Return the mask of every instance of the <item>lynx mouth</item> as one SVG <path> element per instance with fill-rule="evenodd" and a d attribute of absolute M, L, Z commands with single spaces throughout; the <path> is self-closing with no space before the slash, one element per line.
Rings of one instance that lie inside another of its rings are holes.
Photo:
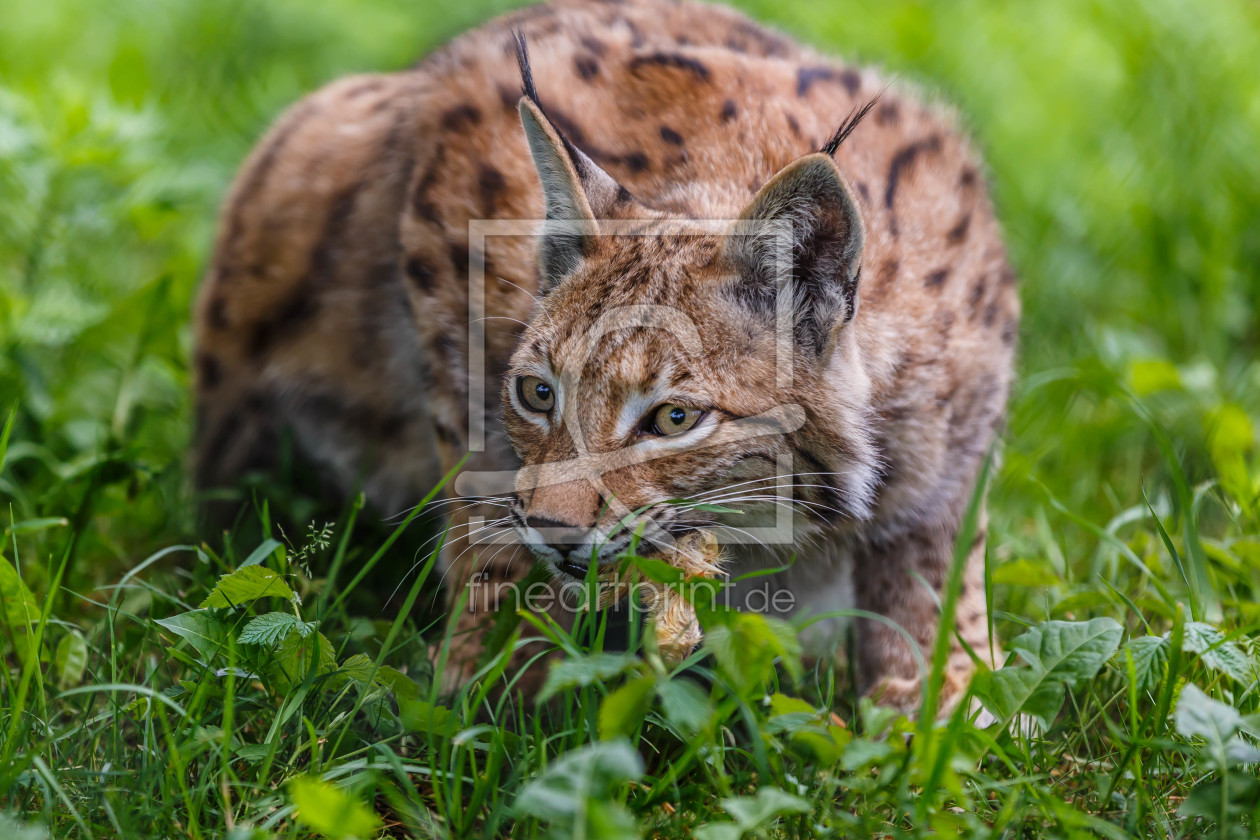
<path fill-rule="evenodd" d="M 578 580 L 585 580 L 589 570 L 589 565 L 580 563 L 567 559 L 554 563 L 556 569 Z"/>

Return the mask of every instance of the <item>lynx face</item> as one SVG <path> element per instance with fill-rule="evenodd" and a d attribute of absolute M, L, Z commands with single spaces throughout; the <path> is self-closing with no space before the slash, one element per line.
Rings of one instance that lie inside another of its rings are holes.
<path fill-rule="evenodd" d="M 636 202 L 550 125 L 538 106 L 525 98 L 520 111 L 547 200 L 548 218 L 565 232 L 544 234 L 539 250 L 543 297 L 516 353 L 502 391 L 506 429 L 524 467 L 518 475 L 513 518 L 523 542 L 557 569 L 581 578 L 592 561 L 606 565 L 627 549 L 635 533 L 662 549 L 690 529 L 719 522 L 729 536 L 774 519 L 776 505 L 796 505 L 803 523 L 854 513 L 854 504 L 825 480 L 805 481 L 803 491 L 780 497 L 776 477 L 810 461 L 801 441 L 809 437 L 808 417 L 820 409 L 780 366 L 782 353 L 806 383 L 823 373 L 835 351 L 833 335 L 853 314 L 864 231 L 855 199 L 828 155 L 813 154 L 793 162 L 763 188 L 735 222 L 718 223 L 659 218 Z"/>

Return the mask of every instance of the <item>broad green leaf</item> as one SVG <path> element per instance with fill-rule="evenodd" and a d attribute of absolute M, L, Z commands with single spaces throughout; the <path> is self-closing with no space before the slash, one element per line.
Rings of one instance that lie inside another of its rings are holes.
<path fill-rule="evenodd" d="M 1188 622 L 1185 626 L 1183 649 L 1197 654 L 1205 666 L 1225 674 L 1241 684 L 1248 685 L 1255 679 L 1256 673 L 1255 663 L 1233 642 L 1228 640 L 1224 633 L 1214 626 L 1201 622 Z"/>
<path fill-rule="evenodd" d="M 189 642 L 207 662 L 226 646 L 228 637 L 228 626 L 216 618 L 211 611 L 202 609 L 179 614 L 165 619 L 156 620 L 157 624 Z"/>
<path fill-rule="evenodd" d="M 755 796 L 746 796 L 721 799 L 722 806 L 732 815 L 743 830 L 749 831 L 761 828 L 772 820 L 784 814 L 806 814 L 811 812 L 811 804 L 801 797 L 790 794 L 777 787 L 765 786 L 758 789 Z"/>
<path fill-rule="evenodd" d="M 1182 386 L 1180 375 L 1176 367 L 1167 361 L 1159 359 L 1147 359 L 1131 361 L 1128 371 L 1129 385 L 1138 396 L 1146 396 L 1160 391 L 1171 390 L 1180 390 Z"/>
<path fill-rule="evenodd" d="M 740 840 L 745 831 L 738 825 L 730 822 L 718 822 L 696 827 L 693 831 L 693 836 L 698 840 Z"/>
<path fill-rule="evenodd" d="M 693 682 L 683 677 L 676 677 L 667 681 L 661 682 L 656 688 L 664 718 L 684 735 L 691 736 L 695 735 L 707 725 L 712 714 L 712 706 L 708 696 Z"/>
<path fill-rule="evenodd" d="M 291 632 L 296 632 L 303 637 L 310 636 L 317 624 L 304 622 L 291 613 L 271 612 L 251 619 L 239 633 L 238 642 L 245 644 L 254 644 L 270 646 L 283 641 Z"/>
<path fill-rule="evenodd" d="M 340 788 L 310 776 L 292 778 L 288 786 L 290 797 L 296 808 L 296 819 L 314 831 L 331 840 L 343 840 L 371 838 L 377 834 L 383 825 L 379 816 L 370 808 Z"/>
<path fill-rule="evenodd" d="M 340 664 L 337 670 L 339 677 L 362 683 L 367 681 L 372 674 L 373 660 L 365 654 L 355 654 Z"/>
<path fill-rule="evenodd" d="M 364 654 L 355 654 L 344 661 L 337 669 L 336 684 L 342 686 L 351 681 L 364 686 L 371 676 L 374 685 L 383 687 L 392 692 L 400 705 L 406 701 L 418 700 L 422 688 L 412 679 L 395 668 L 383 665 L 375 669 L 373 677 L 373 660 Z"/>
<path fill-rule="evenodd" d="M 780 661 L 793 679 L 798 680 L 803 672 L 800 643 L 792 627 L 781 620 L 753 613 L 732 613 L 721 623 L 705 628 L 704 646 L 715 658 L 719 665 L 744 693 L 756 692 L 770 678 L 775 660 Z"/>
<path fill-rule="evenodd" d="M 772 717 L 765 724 L 764 731 L 770 733 L 786 733 L 789 737 L 789 743 L 793 750 L 803 755 L 816 764 L 823 766 L 835 765 L 845 752 L 846 746 L 852 739 L 852 733 L 832 723 L 830 712 L 817 709 L 805 700 L 777 693 L 768 698 Z"/>
<path fill-rule="evenodd" d="M 0 618 L 7 627 L 25 630 L 32 624 L 38 622 L 40 617 L 40 610 L 30 590 L 21 579 L 15 567 L 5 558 L 0 555 Z"/>
<path fill-rule="evenodd" d="M 299 599 L 277 572 L 262 566 L 248 566 L 222 576 L 212 592 L 201 604 L 202 608 L 223 608 L 241 606 L 263 597 L 281 597 L 297 603 Z"/>
<path fill-rule="evenodd" d="M 1226 403 L 1217 407 L 1208 418 L 1208 443 L 1211 456 L 1222 486 L 1236 499 L 1246 507 L 1251 505 L 1256 495 L 1256 488 L 1246 461 L 1246 456 L 1255 447 L 1255 430 L 1246 411 L 1238 405 Z"/>
<path fill-rule="evenodd" d="M 381 666 L 377 669 L 376 681 L 385 686 L 393 693 L 396 699 L 400 704 L 405 701 L 417 699 L 420 695 L 422 687 L 414 679 L 395 668 L 387 666 Z"/>
<path fill-rule="evenodd" d="M 820 711 L 806 700 L 777 692 L 769 697 L 769 703 L 772 714 L 776 717 L 788 715 L 804 714 L 816 719 L 820 716 Z"/>
<path fill-rule="evenodd" d="M 63 690 L 76 686 L 81 681 L 87 665 L 88 649 L 85 639 L 77 630 L 71 629 L 59 642 L 54 657 L 58 687 Z"/>
<path fill-rule="evenodd" d="M 1130 639 L 1119 652 L 1118 657 L 1123 670 L 1127 671 L 1126 659 L 1132 657 L 1137 690 L 1143 692 L 1151 690 L 1160 681 L 1169 653 L 1169 642 L 1166 637 L 1154 636 L 1143 636 Z"/>
<path fill-rule="evenodd" d="M 244 760 L 255 764 L 265 759 L 270 751 L 270 746 L 266 744 L 246 744 L 235 749 L 234 754 L 238 757 Z"/>
<path fill-rule="evenodd" d="M 1038 588 L 1060 584 L 1063 580 L 1049 563 L 1042 559 L 1019 558 L 999 565 L 992 570 L 992 583 L 1016 586 Z"/>
<path fill-rule="evenodd" d="M 630 556 L 629 560 L 649 580 L 660 583 L 681 583 L 686 577 L 684 572 L 660 558 L 634 556 Z"/>
<path fill-rule="evenodd" d="M 432 705 L 422 700 L 399 700 L 399 718 L 402 725 L 408 732 L 431 733 L 437 736 L 451 736 L 459 722 L 458 716 L 445 707 Z"/>
<path fill-rule="evenodd" d="M 8 840 L 46 840 L 49 836 L 48 831 L 40 825 L 22 822 L 0 810 L 0 836 Z M 0 465 L 2 465 L 3 448 L 0 446 Z"/>
<path fill-rule="evenodd" d="M 321 633 L 314 633 L 304 637 L 297 633 L 291 633 L 281 644 L 268 653 L 264 653 L 264 673 L 267 678 L 269 688 L 278 695 L 286 694 L 294 686 L 301 683 L 310 671 L 316 646 L 318 646 L 318 658 L 313 665 L 317 676 L 332 673 L 336 668 L 335 652 L 329 640 Z"/>
<path fill-rule="evenodd" d="M 864 738 L 856 738 L 849 742 L 844 751 L 841 761 L 841 765 L 844 770 L 851 772 L 881 763 L 893 755 L 897 751 L 886 741 L 877 741 Z"/>
<path fill-rule="evenodd" d="M 1116 651 L 1124 629 L 1111 618 L 1098 618 L 1085 622 L 1050 621 L 1032 629 L 1014 640 L 1010 645 L 1027 664 L 1010 663 L 977 684 L 977 693 L 984 704 L 1005 726 L 1021 711 L 1037 719 L 1044 729 L 1049 729 L 1065 698 L 1065 686 L 1073 686 L 1093 678 L 1102 666 Z"/>
<path fill-rule="evenodd" d="M 519 816 L 530 816 L 556 824 L 560 827 L 579 828 L 592 803 L 609 801 L 628 782 L 637 781 L 644 772 L 643 761 L 627 740 L 594 742 L 563 755 L 548 766 L 545 771 L 522 788 L 513 805 L 513 811 Z"/>
<path fill-rule="evenodd" d="M 1200 782 L 1189 792 L 1177 812 L 1190 820 L 1201 819 L 1205 822 L 1193 836 L 1216 838 L 1220 840 L 1255 840 L 1254 825 L 1248 825 L 1246 818 L 1254 814 L 1256 804 L 1260 799 L 1260 781 L 1246 773 L 1232 772 L 1224 779 L 1214 778 Z M 1219 825 L 1224 816 L 1224 826 Z"/>
<path fill-rule="evenodd" d="M 1211 698 L 1193 684 L 1186 684 L 1181 690 L 1174 717 L 1174 723 L 1178 733 L 1187 738 L 1199 738 L 1206 742 L 1206 754 L 1217 771 L 1225 771 L 1229 766 L 1260 761 L 1260 750 L 1237 735 L 1244 724 L 1243 716 L 1231 706 Z"/>
<path fill-rule="evenodd" d="M 649 708 L 656 682 L 655 675 L 649 673 L 631 680 L 607 696 L 600 705 L 598 719 L 600 740 L 610 740 L 633 735 Z"/>
<path fill-rule="evenodd" d="M 599 653 L 568 658 L 554 663 L 549 671 L 543 687 L 536 701 L 541 704 L 559 692 L 587 686 L 599 681 L 607 680 L 638 664 L 639 658 L 629 654 L 615 654 Z"/>

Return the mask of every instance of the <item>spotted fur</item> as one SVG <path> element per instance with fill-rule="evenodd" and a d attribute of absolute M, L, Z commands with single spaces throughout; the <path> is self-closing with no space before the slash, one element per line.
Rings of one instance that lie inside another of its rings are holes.
<path fill-rule="evenodd" d="M 664 0 L 597 3 L 563 1 L 520 10 L 466 34 L 403 73 L 348 78 L 311 95 L 282 117 L 246 162 L 227 200 L 215 253 L 196 312 L 197 480 L 208 489 L 274 466 L 286 438 L 343 493 L 361 486 L 382 515 L 402 511 L 467 455 L 459 491 L 477 492 L 481 474 L 521 469 L 502 506 L 468 506 L 453 515 L 443 574 L 454 596 L 473 586 L 455 658 L 472 661 L 498 582 L 519 579 L 538 556 L 571 571 L 626 547 L 618 511 L 639 511 L 649 544 L 700 526 L 728 536 L 772 519 L 780 502 L 765 499 L 779 464 L 790 466 L 795 545 L 727 547 L 733 574 L 796 558 L 788 571 L 757 581 L 794 596 L 796 614 L 842 607 L 842 595 L 906 628 L 915 646 L 880 621 L 859 622 L 857 664 L 864 688 L 903 708 L 918 700 L 918 652 L 935 639 L 938 598 L 962 515 L 1003 418 L 1020 313 L 1015 284 L 976 156 L 946 110 L 866 69 L 836 63 L 725 8 Z M 969 555 L 956 634 L 982 656 L 990 650 L 982 582 L 983 531 Z M 793 289 L 786 344 L 780 341 L 774 255 L 750 225 L 762 221 L 788 225 Z M 565 234 L 495 236 L 470 244 L 470 220 L 547 218 L 574 221 Z M 683 403 L 704 411 L 695 429 L 676 440 L 654 436 L 643 419 L 663 403 Z M 477 515 L 510 517 L 524 545 L 479 545 L 461 528 Z M 517 384 L 524 375 L 548 380 L 564 407 L 545 417 L 522 406 Z M 723 499 L 746 510 L 743 517 L 663 503 L 674 498 Z M 484 317 L 471 324 L 468 274 L 485 267 Z M 485 379 L 470 382 L 470 332 L 485 342 Z M 972 663 L 956 639 L 949 685 L 961 688 Z M 517 31 L 532 51 L 531 95 L 523 98 Z M 704 234 L 679 229 L 679 220 L 724 220 Z M 468 455 L 470 427 L 485 430 L 484 448 Z M 792 368 L 788 379 L 778 365 L 784 346 Z"/>

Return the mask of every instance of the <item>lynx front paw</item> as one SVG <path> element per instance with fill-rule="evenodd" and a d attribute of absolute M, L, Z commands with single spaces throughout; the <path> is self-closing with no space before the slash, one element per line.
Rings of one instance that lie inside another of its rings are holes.
<path fill-rule="evenodd" d="M 924 699 L 924 682 L 922 677 L 909 678 L 889 676 L 880 680 L 866 692 L 867 696 L 880 705 L 896 709 L 912 717 L 918 716 Z M 950 668 L 946 670 L 935 717 L 940 719 L 948 716 L 957 706 L 965 692 L 971 675 L 971 669 Z"/>

